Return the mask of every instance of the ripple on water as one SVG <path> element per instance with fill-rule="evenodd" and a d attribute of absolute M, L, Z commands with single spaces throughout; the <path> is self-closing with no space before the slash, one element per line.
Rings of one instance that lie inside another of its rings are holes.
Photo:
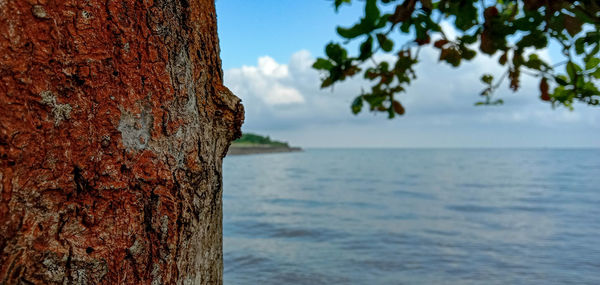
<path fill-rule="evenodd" d="M 227 261 L 227 266 L 225 272 L 230 271 L 234 271 L 238 269 L 238 268 L 242 268 L 251 266 L 253 267 L 258 266 L 262 266 L 272 261 L 265 257 L 258 256 L 250 254 L 235 255 L 230 253 L 231 254 L 226 254 L 225 258 Z"/>
<path fill-rule="evenodd" d="M 311 242 L 330 241 L 343 235 L 336 231 L 327 228 L 307 227 L 302 227 L 294 225 L 290 225 L 279 223 L 256 222 L 249 220 L 241 221 L 231 222 L 230 236 L 237 236 L 251 238 L 290 239 L 288 240 L 296 239 Z"/>
<path fill-rule="evenodd" d="M 400 197 L 406 197 L 420 199 L 429 200 L 433 200 L 437 199 L 435 195 L 421 192 L 411 191 L 400 190 L 396 190 L 392 193 Z"/>
<path fill-rule="evenodd" d="M 502 209 L 501 209 L 497 207 L 468 204 L 466 205 L 451 205 L 444 207 L 447 209 L 454 211 L 466 213 L 472 213 L 493 214 L 497 214 L 502 212 Z"/>

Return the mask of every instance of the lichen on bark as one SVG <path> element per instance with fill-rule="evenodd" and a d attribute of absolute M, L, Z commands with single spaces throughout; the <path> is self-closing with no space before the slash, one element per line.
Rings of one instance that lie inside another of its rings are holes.
<path fill-rule="evenodd" d="M 24 0 L 0 2 L 0 284 L 212 284 L 222 282 L 222 161 L 231 140 L 239 136 L 243 117 L 243 108 L 239 100 L 222 85 L 223 76 L 220 64 L 214 2 L 209 0 L 175 1 Z"/>

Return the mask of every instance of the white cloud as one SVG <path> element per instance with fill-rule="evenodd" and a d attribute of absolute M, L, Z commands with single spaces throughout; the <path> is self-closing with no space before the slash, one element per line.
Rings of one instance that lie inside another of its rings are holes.
<path fill-rule="evenodd" d="M 243 97 L 248 96 L 253 96 L 270 106 L 300 103 L 305 101 L 301 93 L 293 87 L 283 82 L 289 79 L 289 73 L 287 65 L 280 64 L 268 56 L 265 56 L 258 59 L 258 66 L 244 66 L 239 68 L 228 70 L 227 73 L 230 88 L 237 94 Z"/>
<path fill-rule="evenodd" d="M 264 75 L 275 78 L 284 78 L 288 76 L 288 67 L 285 65 L 278 64 L 275 60 L 267 56 L 263 56 L 258 59 L 258 71 Z"/>
<path fill-rule="evenodd" d="M 366 111 L 357 116 L 352 115 L 349 107 L 354 97 L 360 93 L 362 88 L 369 90 L 370 83 L 357 77 L 337 85 L 332 89 L 320 90 L 320 74 L 310 67 L 315 60 L 308 51 L 300 51 L 292 55 L 288 64 L 279 63 L 267 56 L 259 58 L 256 66 L 245 66 L 225 71 L 225 84 L 244 102 L 246 113 L 244 130 L 258 132 L 285 139 L 304 146 L 526 146 L 538 146 L 542 143 L 553 142 L 549 146 L 600 146 L 600 114 L 596 108 L 576 104 L 574 113 L 563 108 L 553 109 L 538 98 L 537 79 L 523 75 L 521 91 L 514 93 L 507 88 L 508 82 L 495 95 L 505 100 L 504 106 L 488 107 L 474 107 L 473 103 L 482 99 L 477 95 L 484 86 L 478 81 L 482 73 L 502 74 L 503 70 L 497 63 L 497 58 L 480 56 L 456 69 L 438 61 L 438 51 L 424 48 L 421 52 L 421 61 L 416 69 L 418 77 L 398 99 L 405 105 L 407 113 L 404 117 L 390 121 L 385 114 L 373 114 Z"/>

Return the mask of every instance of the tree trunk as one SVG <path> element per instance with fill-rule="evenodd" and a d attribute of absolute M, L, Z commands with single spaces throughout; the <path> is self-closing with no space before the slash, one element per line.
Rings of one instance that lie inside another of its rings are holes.
<path fill-rule="evenodd" d="M 222 282 L 222 160 L 232 139 L 239 136 L 244 112 L 239 100 L 222 85 L 214 0 L 0 0 L 0 284 L 210 284 Z"/>

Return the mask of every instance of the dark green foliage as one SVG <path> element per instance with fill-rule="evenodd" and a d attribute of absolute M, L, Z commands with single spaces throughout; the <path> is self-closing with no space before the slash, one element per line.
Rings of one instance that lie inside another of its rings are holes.
<path fill-rule="evenodd" d="M 267 136 L 267 137 L 262 136 L 250 133 L 244 133 L 241 137 L 233 142 L 233 143 L 240 144 L 257 144 L 274 146 L 289 147 L 288 143 L 272 140 Z"/>
<path fill-rule="evenodd" d="M 540 78 L 540 99 L 549 102 L 554 106 L 562 105 L 571 108 L 574 101 L 580 101 L 592 105 L 600 105 L 600 95 L 597 84 L 600 77 L 600 2 L 595 0 L 579 1 L 556 0 L 385 0 L 365 0 L 364 5 L 364 16 L 355 24 L 349 28 L 338 27 L 337 32 L 345 40 L 344 44 L 329 43 L 326 48 L 327 58 L 318 58 L 313 67 L 324 72 L 321 88 L 325 88 L 360 73 L 373 83 L 370 92 L 362 92 L 353 102 L 351 108 L 355 115 L 363 109 L 363 102 L 368 102 L 370 111 L 387 112 L 390 118 L 404 114 L 404 108 L 394 97 L 416 78 L 413 66 L 418 63 L 419 49 L 430 44 L 440 51 L 439 59 L 455 67 L 474 58 L 478 51 L 490 55 L 499 55 L 499 64 L 507 69 L 495 82 L 493 75 L 484 75 L 481 79 L 486 88 L 479 94 L 485 98 L 475 105 L 497 105 L 503 103 L 502 99 L 492 99 L 494 92 L 503 80 L 508 79 L 510 88 L 516 92 L 520 87 L 520 75 L 525 74 Z M 546 63 L 538 55 L 539 50 L 546 48 L 551 41 L 561 45 L 565 60 L 557 64 Z M 448 38 L 440 24 L 442 20 L 455 26 L 459 35 L 455 38 Z M 373 55 L 378 52 L 395 54 L 395 62 L 375 62 Z M 351 56 L 343 45 L 354 40 L 360 40 L 358 54 Z M 408 35 L 411 39 L 400 44 L 395 44 L 391 37 L 395 33 Z M 344 4 L 350 4 L 352 0 L 333 0 L 336 11 Z M 550 85 L 555 86 L 551 93 Z"/>

